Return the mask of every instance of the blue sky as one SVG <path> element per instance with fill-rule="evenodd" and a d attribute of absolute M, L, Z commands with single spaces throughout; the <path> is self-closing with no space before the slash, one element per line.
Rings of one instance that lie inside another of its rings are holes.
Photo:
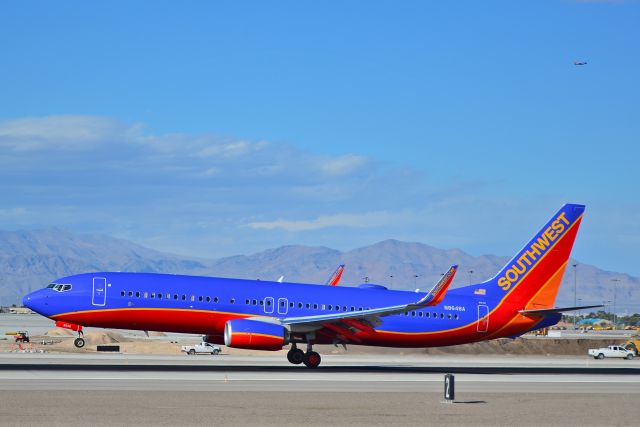
<path fill-rule="evenodd" d="M 512 255 L 563 202 L 586 203 L 587 212 L 573 256 L 602 268 L 640 275 L 639 118 L 640 4 L 626 1 L 433 2 L 137 2 L 5 2 L 0 9 L 0 229 L 59 227 L 73 231 L 107 233 L 162 250 L 205 257 L 247 253 L 285 244 L 323 245 L 345 250 L 391 238 L 421 242 L 444 248 L 458 247 L 473 254 Z M 573 66 L 573 60 L 588 61 L 587 66 Z"/>

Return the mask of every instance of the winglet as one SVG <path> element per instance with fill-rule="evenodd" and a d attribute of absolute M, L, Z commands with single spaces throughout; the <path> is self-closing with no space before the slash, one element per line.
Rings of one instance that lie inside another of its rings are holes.
<path fill-rule="evenodd" d="M 326 283 L 326 285 L 331 286 L 336 286 L 339 282 L 343 273 L 345 265 L 341 264 L 342 265 L 339 265 L 335 271 Z"/>
<path fill-rule="evenodd" d="M 430 306 L 434 306 L 440 303 L 444 297 L 457 271 L 458 267 L 457 265 L 453 265 L 441 278 L 437 283 L 421 300 L 414 304 L 416 306 L 425 307 Z"/>

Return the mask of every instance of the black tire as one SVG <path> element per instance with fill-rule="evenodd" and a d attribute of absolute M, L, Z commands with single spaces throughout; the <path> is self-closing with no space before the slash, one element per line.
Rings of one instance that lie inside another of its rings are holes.
<path fill-rule="evenodd" d="M 218 349 L 214 350 L 213 350 L 212 354 L 214 355 L 218 355 L 220 352 L 220 350 L 216 350 Z"/>
<path fill-rule="evenodd" d="M 287 358 L 290 363 L 298 365 L 304 362 L 305 355 L 303 351 L 297 348 L 295 349 L 291 349 L 287 354 Z"/>
<path fill-rule="evenodd" d="M 321 357 L 320 356 L 317 352 L 312 351 L 304 354 L 304 358 L 303 362 L 308 368 L 312 368 L 312 369 L 316 368 L 320 365 L 321 361 Z"/>
<path fill-rule="evenodd" d="M 632 360 L 634 358 L 633 354 L 628 354 L 626 357 L 627 360 Z"/>
<path fill-rule="evenodd" d="M 187 352 L 188 354 L 189 355 L 195 355 L 196 353 L 195 349 L 191 349 Z"/>
<path fill-rule="evenodd" d="M 79 348 L 83 348 L 85 345 L 85 341 L 84 339 L 79 337 L 74 340 L 74 343 L 75 347 Z"/>
<path fill-rule="evenodd" d="M 604 354 L 600 353 L 599 355 L 598 353 L 597 359 L 601 359 L 600 360 L 604 359 L 605 355 L 604 357 Z"/>

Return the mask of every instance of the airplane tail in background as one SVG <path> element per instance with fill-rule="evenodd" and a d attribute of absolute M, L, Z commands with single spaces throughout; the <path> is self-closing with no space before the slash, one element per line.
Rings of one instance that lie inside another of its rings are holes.
<path fill-rule="evenodd" d="M 337 286 L 340 280 L 344 270 L 345 265 L 341 263 L 337 268 L 332 275 L 328 280 L 325 285 L 333 286 Z"/>
<path fill-rule="evenodd" d="M 471 287 L 476 295 L 496 296 L 503 303 L 509 302 L 509 306 L 514 306 L 520 310 L 532 310 L 553 308 L 558 291 L 576 236 L 586 206 L 574 204 L 565 204 L 542 228 L 502 269 L 495 277 L 483 283 Z"/>

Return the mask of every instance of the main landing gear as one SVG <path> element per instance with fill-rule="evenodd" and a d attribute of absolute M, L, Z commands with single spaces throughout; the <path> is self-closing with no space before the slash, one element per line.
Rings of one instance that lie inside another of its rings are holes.
<path fill-rule="evenodd" d="M 307 351 L 306 353 L 297 347 L 296 343 L 293 343 L 291 349 L 287 354 L 287 358 L 290 363 L 295 364 L 299 364 L 303 363 L 309 368 L 315 368 L 319 366 L 321 362 L 321 358 L 320 354 L 312 350 L 312 344 L 310 343 L 307 344 Z"/>

